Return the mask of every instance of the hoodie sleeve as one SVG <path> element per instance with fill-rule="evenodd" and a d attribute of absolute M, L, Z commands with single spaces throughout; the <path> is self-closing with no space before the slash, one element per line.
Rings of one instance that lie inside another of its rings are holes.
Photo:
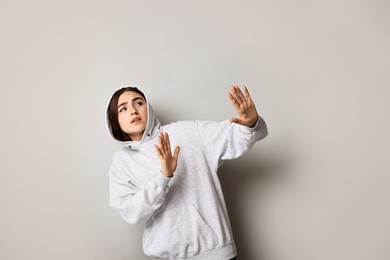
<path fill-rule="evenodd" d="M 204 121 L 198 121 L 198 131 L 202 142 L 206 151 L 212 162 L 217 167 L 221 164 L 223 160 L 235 159 L 241 156 L 252 147 L 254 143 L 266 137 L 268 134 L 267 126 L 263 118 L 259 117 L 259 118 L 254 127 L 248 127 L 234 123 L 232 123 L 228 120 L 220 122 Z"/>
<path fill-rule="evenodd" d="M 114 159 L 109 172 L 110 205 L 113 209 L 117 211 L 122 218 L 127 222 L 131 224 L 146 222 L 153 214 L 156 210 L 160 208 L 165 198 L 165 196 L 168 190 L 168 185 L 171 179 L 158 174 L 154 177 L 149 179 L 139 186 L 132 180 L 126 172 L 126 168 L 122 166 L 123 163 L 119 160 Z"/>

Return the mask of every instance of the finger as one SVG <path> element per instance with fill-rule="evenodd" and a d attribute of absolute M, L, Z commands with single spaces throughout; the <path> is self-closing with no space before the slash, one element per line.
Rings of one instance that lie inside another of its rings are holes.
<path fill-rule="evenodd" d="M 233 96 L 233 98 L 238 104 L 240 101 L 240 100 L 237 94 L 238 94 L 236 90 L 236 87 L 238 86 L 232 86 L 230 87 L 231 93 L 230 91 L 232 98 Z"/>
<path fill-rule="evenodd" d="M 165 146 L 164 134 L 161 132 L 159 135 L 158 141 L 158 145 L 162 156 L 165 156 L 166 154 L 165 149 L 166 151 Z"/>
<path fill-rule="evenodd" d="M 175 148 L 173 157 L 175 161 L 177 160 L 180 152 L 180 146 L 176 146 Z"/>
<path fill-rule="evenodd" d="M 228 95 L 228 97 L 232 104 L 236 111 L 237 109 L 237 112 L 240 107 L 240 105 L 235 98 L 232 93 L 229 92 Z"/>
<path fill-rule="evenodd" d="M 163 149 L 165 149 L 166 143 L 166 135 L 165 137 L 166 133 L 162 132 L 161 135 Z"/>
<path fill-rule="evenodd" d="M 240 119 L 236 118 L 230 118 L 229 121 L 233 123 L 240 123 Z"/>
<path fill-rule="evenodd" d="M 246 99 L 245 99 L 244 95 L 241 90 L 237 85 L 235 88 L 235 90 L 237 98 L 239 101 L 239 102 L 244 103 L 246 103 Z"/>
<path fill-rule="evenodd" d="M 176 170 L 178 162 L 178 158 L 180 150 L 180 146 L 176 146 L 174 152 L 174 154 L 172 158 L 172 165 L 170 166 L 173 166 L 174 170 Z"/>
<path fill-rule="evenodd" d="M 156 143 L 154 146 L 154 147 L 159 158 L 162 159 L 162 154 L 160 150 L 160 149 Z"/>
<path fill-rule="evenodd" d="M 165 147 L 164 147 L 167 153 L 167 154 L 171 156 L 170 142 L 168 133 L 166 131 L 165 134 Z"/>
<path fill-rule="evenodd" d="M 231 92 L 228 93 L 229 99 L 232 104 L 234 108 L 237 112 L 240 110 L 242 102 L 242 100 L 237 97 L 239 96 L 237 96 L 235 88 L 237 86 L 231 86 Z"/>
<path fill-rule="evenodd" d="M 163 133 L 159 133 L 158 138 L 158 144 L 159 148 L 163 148 Z"/>
<path fill-rule="evenodd" d="M 243 103 L 243 99 L 240 97 L 238 89 L 238 86 L 231 86 L 231 90 L 232 96 L 239 105 L 241 105 Z"/>
<path fill-rule="evenodd" d="M 252 105 L 253 102 L 251 98 L 250 94 L 246 86 L 244 84 L 243 88 L 245 95 L 245 97 L 248 102 L 249 103 L 251 103 Z"/>

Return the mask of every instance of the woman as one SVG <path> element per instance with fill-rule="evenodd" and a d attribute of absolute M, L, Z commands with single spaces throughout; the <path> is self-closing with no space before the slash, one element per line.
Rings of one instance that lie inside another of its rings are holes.
<path fill-rule="evenodd" d="M 114 93 L 107 108 L 107 121 L 112 136 L 124 146 L 114 154 L 109 174 L 110 190 L 110 204 L 124 220 L 131 224 L 140 223 L 144 224 L 143 247 L 145 254 L 156 259 L 236 259 L 236 249 L 232 234 L 223 194 L 217 173 L 218 168 L 224 160 L 234 159 L 244 154 L 257 141 L 266 137 L 268 133 L 265 122 L 258 114 L 246 86 L 243 93 L 238 86 L 232 86 L 228 96 L 239 117 L 219 122 L 203 121 L 181 121 L 162 126 L 155 116 L 147 97 L 139 88 L 133 87 L 121 88 Z M 173 154 L 170 147 L 175 147 Z"/>

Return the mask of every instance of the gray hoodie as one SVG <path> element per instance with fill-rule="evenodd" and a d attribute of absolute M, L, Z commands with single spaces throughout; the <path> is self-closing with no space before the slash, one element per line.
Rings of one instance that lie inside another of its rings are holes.
<path fill-rule="evenodd" d="M 124 220 L 131 224 L 144 223 L 143 246 L 145 254 L 156 259 L 205 259 L 226 260 L 236 256 L 236 249 L 233 239 L 225 202 L 217 173 L 218 168 L 224 160 L 234 159 L 244 154 L 257 141 L 266 137 L 268 133 L 265 121 L 260 117 L 255 126 L 251 128 L 225 121 L 218 122 L 206 121 L 181 121 L 162 126 L 154 113 L 147 99 L 148 119 L 146 128 L 141 141 L 122 142 L 123 147 L 114 154 L 111 167 L 109 171 L 110 195 L 110 204 L 120 215 Z M 160 171 L 160 162 L 153 145 L 157 143 L 157 136 L 160 131 L 168 132 L 172 149 L 177 145 L 181 146 L 177 169 L 172 178 L 165 178 Z"/>

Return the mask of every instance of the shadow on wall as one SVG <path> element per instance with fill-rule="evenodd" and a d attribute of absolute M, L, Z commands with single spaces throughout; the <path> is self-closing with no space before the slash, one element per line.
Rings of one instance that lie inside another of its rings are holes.
<path fill-rule="evenodd" d="M 242 212 L 243 206 L 241 206 L 245 197 L 242 193 L 250 186 L 253 190 L 253 186 L 256 185 L 257 194 L 261 195 L 262 187 L 271 183 L 280 181 L 285 178 L 283 169 L 287 166 L 287 161 L 281 158 L 277 161 L 273 158 L 275 160 L 268 160 L 256 154 L 256 151 L 246 155 L 241 158 L 224 162 L 219 169 L 219 178 L 221 182 L 235 241 L 237 248 L 239 259 L 252 260 L 266 260 L 266 256 L 261 253 L 265 245 L 260 241 L 250 241 L 253 236 L 247 232 L 262 232 L 255 229 L 250 230 L 245 222 L 248 217 L 246 212 Z M 251 212 L 260 212 L 262 207 L 260 198 L 259 197 L 257 204 L 251 205 Z M 255 243 L 257 248 L 251 248 Z M 260 237 L 257 233 L 255 237 Z"/>
<path fill-rule="evenodd" d="M 254 184 L 259 186 L 255 188 L 261 192 L 262 188 L 272 183 L 278 182 L 287 178 L 284 174 L 286 168 L 290 166 L 290 161 L 287 154 L 282 155 L 279 151 L 277 156 L 273 155 L 271 151 L 265 151 L 261 152 L 254 148 L 261 144 L 255 144 L 255 146 L 246 154 L 240 158 L 233 160 L 224 162 L 218 171 L 219 177 L 222 187 L 231 225 L 234 238 L 237 247 L 238 259 L 251 260 L 267 260 L 265 256 L 261 254 L 263 245 L 260 241 L 250 242 L 252 236 L 246 228 L 245 222 L 247 218 L 246 213 L 241 211 L 243 207 L 240 206 L 245 198 L 242 194 L 249 186 L 253 187 Z M 163 125 L 175 121 L 170 118 L 166 117 L 166 113 L 158 112 L 154 111 Z M 261 202 L 259 198 L 259 203 L 255 205 L 250 205 L 254 212 L 261 212 Z M 256 244 L 256 248 L 251 248 L 253 244 Z M 266 141 L 271 137 L 267 136 Z"/>

